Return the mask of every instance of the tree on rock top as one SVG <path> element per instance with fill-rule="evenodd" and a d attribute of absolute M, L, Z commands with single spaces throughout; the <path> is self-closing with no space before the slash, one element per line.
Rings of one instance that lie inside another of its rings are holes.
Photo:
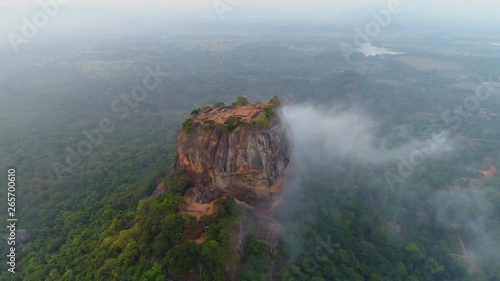
<path fill-rule="evenodd" d="M 248 98 L 242 97 L 238 97 L 235 103 L 237 106 L 248 105 L 249 103 L 247 99 Z"/>
<path fill-rule="evenodd" d="M 269 101 L 268 103 L 272 106 L 278 106 L 280 105 L 280 101 L 278 97 L 277 96 L 273 96 Z"/>

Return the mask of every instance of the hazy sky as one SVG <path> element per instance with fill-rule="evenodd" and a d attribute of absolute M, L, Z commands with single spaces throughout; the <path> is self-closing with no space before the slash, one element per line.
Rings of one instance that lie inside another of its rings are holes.
<path fill-rule="evenodd" d="M 226 20 L 237 20 L 239 16 L 243 19 L 278 19 L 301 20 L 328 19 L 344 13 L 349 13 L 355 10 L 372 10 L 376 11 L 385 8 L 389 2 L 398 0 L 148 0 L 144 1 L 134 0 L 63 0 L 69 2 L 61 13 L 86 16 L 82 19 L 90 20 L 94 16 L 101 18 L 106 15 L 123 19 L 143 19 L 148 16 L 155 20 L 175 20 L 188 21 L 196 19 L 203 20 L 219 20 L 213 6 L 214 2 L 225 3 L 236 3 L 233 11 L 226 14 Z M 413 12 L 441 18 L 456 17 L 475 18 L 479 19 L 487 17 L 493 18 L 500 14 L 500 1 L 495 0 L 399 0 L 405 8 L 407 12 Z M 1 17 L 16 18 L 28 16 L 36 11 L 39 0 L 1 0 L 0 5 Z M 49 2 L 55 0 L 40 0 L 42 2 Z"/>
<path fill-rule="evenodd" d="M 127 23 L 145 26 L 151 26 L 175 22 L 209 22 L 229 24 L 239 22 L 257 21 L 261 22 L 272 21 L 276 23 L 321 22 L 340 20 L 348 20 L 360 22 L 365 21 L 371 16 L 370 12 L 376 12 L 387 8 L 388 3 L 392 1 L 399 1 L 403 7 L 403 11 L 397 16 L 399 21 L 420 22 L 429 23 L 433 20 L 486 26 L 500 25 L 500 0 L 318 0 L 148 0 L 144 1 L 134 0 L 57 0 L 66 4 L 61 6 L 60 11 L 50 20 L 47 32 L 60 29 L 69 29 L 73 30 L 86 29 L 103 29 Z M 19 33 L 23 25 L 23 17 L 31 20 L 36 13 L 41 10 L 39 2 L 51 2 L 56 0 L 0 0 L 0 31 L 4 40 L 9 32 L 15 32 Z M 214 7 L 214 3 L 225 3 L 233 6 L 230 11 L 224 14 L 224 22 L 220 18 Z"/>

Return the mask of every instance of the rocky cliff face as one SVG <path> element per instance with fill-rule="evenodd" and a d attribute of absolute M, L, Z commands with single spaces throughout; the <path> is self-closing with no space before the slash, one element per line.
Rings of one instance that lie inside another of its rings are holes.
<path fill-rule="evenodd" d="M 223 127 L 219 126 L 207 126 L 196 121 L 192 122 L 189 130 L 181 130 L 177 140 L 177 156 L 173 167 L 174 171 L 185 169 L 189 172 L 191 181 L 199 197 L 208 192 L 221 191 L 251 206 L 261 208 L 272 208 L 279 198 L 285 170 L 289 162 L 291 151 L 291 143 L 286 125 L 278 115 L 273 117 L 268 127 L 248 124 L 239 126 L 231 132 Z"/>

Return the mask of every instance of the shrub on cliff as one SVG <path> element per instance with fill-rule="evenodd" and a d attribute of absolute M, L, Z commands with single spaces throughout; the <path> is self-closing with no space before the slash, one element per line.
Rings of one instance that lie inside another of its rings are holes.
<path fill-rule="evenodd" d="M 230 132 L 234 131 L 239 125 L 243 124 L 241 120 L 239 118 L 233 117 L 229 117 L 225 122 L 225 129 Z"/>
<path fill-rule="evenodd" d="M 167 177 L 165 181 L 165 190 L 168 192 L 178 195 L 179 195 L 183 196 L 187 189 L 190 185 L 188 174 L 186 170 L 181 170 L 171 177 Z"/>
<path fill-rule="evenodd" d="M 183 123 L 182 127 L 185 132 L 185 133 L 189 133 L 191 130 L 194 119 L 193 118 L 189 118 Z"/>
<path fill-rule="evenodd" d="M 276 107 L 274 106 L 278 106 L 280 105 L 280 101 L 278 97 L 274 96 L 273 95 L 273 99 L 272 97 L 268 102 L 271 106 Z"/>
<path fill-rule="evenodd" d="M 265 128 L 269 127 L 270 123 L 272 119 L 275 115 L 275 113 L 272 107 L 270 106 L 269 106 L 265 108 L 265 112 L 257 119 L 258 120 L 252 121 L 252 123 Z"/>
<path fill-rule="evenodd" d="M 202 109 L 199 108 L 194 110 L 189 114 L 196 116 L 200 114 L 202 110 Z"/>
<path fill-rule="evenodd" d="M 216 108 L 221 107 L 226 105 L 222 102 L 217 102 L 212 106 Z"/>
<path fill-rule="evenodd" d="M 249 103 L 250 102 L 246 99 L 248 98 L 242 97 L 238 97 L 235 103 L 237 106 L 248 105 Z"/>

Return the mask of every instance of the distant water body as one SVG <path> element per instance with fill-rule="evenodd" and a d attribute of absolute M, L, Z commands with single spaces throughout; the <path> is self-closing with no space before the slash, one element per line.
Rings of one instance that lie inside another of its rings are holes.
<path fill-rule="evenodd" d="M 389 50 L 390 49 L 376 47 L 371 44 L 365 44 L 360 48 L 357 49 L 366 57 L 381 55 L 400 55 L 405 53 Z"/>

